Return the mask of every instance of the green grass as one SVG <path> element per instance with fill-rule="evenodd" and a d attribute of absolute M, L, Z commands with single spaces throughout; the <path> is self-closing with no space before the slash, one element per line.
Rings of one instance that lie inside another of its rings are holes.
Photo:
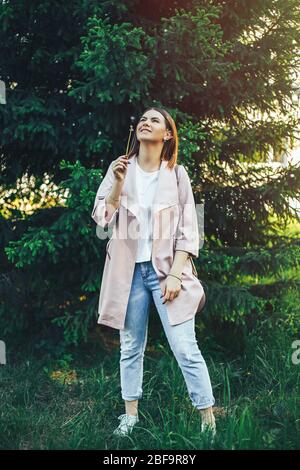
<path fill-rule="evenodd" d="M 180 450 L 211 449 L 300 449 L 300 365 L 294 365 L 291 360 L 293 341 L 297 338 L 278 332 L 267 343 L 254 334 L 249 335 L 243 356 L 232 360 L 226 360 L 226 351 L 208 349 L 205 343 L 201 348 L 201 335 L 197 334 L 199 346 L 208 366 L 216 399 L 215 407 L 223 407 L 224 414 L 217 417 L 217 436 L 213 445 L 200 433 L 200 414 L 192 406 L 182 374 L 166 342 L 161 341 L 155 352 L 147 348 L 144 361 L 143 396 L 139 404 L 140 421 L 130 437 L 123 439 L 114 438 L 111 433 L 118 424 L 117 416 L 125 411 L 120 392 L 119 367 L 119 348 L 112 349 L 109 354 L 99 347 L 83 346 L 78 353 L 65 354 L 60 360 L 38 359 L 32 356 L 8 358 L 8 365 L 0 367 L 0 416 L 1 422 L 0 449 L 148 449 L 175 449 Z M 63 376 L 71 371 L 76 371 L 70 377 L 70 383 L 63 383 Z M 52 371 L 60 371 L 61 377 L 51 378 Z"/>

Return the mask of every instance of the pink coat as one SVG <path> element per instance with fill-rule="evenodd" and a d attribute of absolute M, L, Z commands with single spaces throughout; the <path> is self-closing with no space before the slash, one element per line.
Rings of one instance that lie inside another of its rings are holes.
<path fill-rule="evenodd" d="M 130 160 L 122 189 L 119 208 L 115 211 L 108 222 L 106 218 L 105 198 L 110 191 L 114 180 L 112 166 L 121 156 L 111 163 L 97 191 L 91 216 L 98 226 L 97 230 L 101 229 L 101 239 L 105 229 L 112 229 L 112 235 L 106 246 L 106 257 L 104 266 L 100 291 L 98 313 L 98 323 L 117 329 L 124 329 L 126 312 L 135 265 L 138 243 L 139 205 L 135 179 L 136 169 L 136 154 Z M 152 260 L 153 266 L 158 276 L 161 289 L 163 293 L 167 275 L 170 271 L 176 250 L 181 250 L 189 252 L 190 256 L 196 258 L 199 256 L 199 237 L 196 208 L 190 180 L 187 172 L 183 165 L 179 165 L 178 189 L 175 169 L 170 170 L 167 166 L 168 161 L 162 160 L 153 207 L 153 229 Z M 193 272 L 191 260 L 189 256 L 183 268 L 181 290 L 178 296 L 172 300 L 165 303 L 170 324 L 175 325 L 189 320 L 196 314 L 199 303 L 204 293 L 203 287 Z"/>

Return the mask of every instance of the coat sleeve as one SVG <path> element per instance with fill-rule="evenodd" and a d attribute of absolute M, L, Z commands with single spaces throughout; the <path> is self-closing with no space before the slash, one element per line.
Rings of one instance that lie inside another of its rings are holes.
<path fill-rule="evenodd" d="M 180 213 L 178 225 L 176 230 L 175 243 L 175 251 L 179 250 L 188 252 L 192 258 L 198 258 L 199 254 L 199 235 L 197 215 L 192 188 L 189 176 L 184 166 L 179 164 L 178 184 L 179 204 Z"/>
<path fill-rule="evenodd" d="M 106 207 L 105 200 L 106 196 L 110 193 L 114 180 L 114 174 L 112 168 L 113 163 L 117 160 L 111 161 L 111 163 L 104 177 L 101 182 L 96 194 L 94 205 L 91 215 L 94 221 L 99 225 L 104 228 L 111 228 L 115 224 L 119 210 L 119 207 L 114 211 L 109 220 L 107 218 L 108 213 Z"/>

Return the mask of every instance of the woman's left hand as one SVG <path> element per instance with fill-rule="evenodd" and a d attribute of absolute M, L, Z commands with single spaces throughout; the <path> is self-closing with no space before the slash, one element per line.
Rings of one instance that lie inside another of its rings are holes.
<path fill-rule="evenodd" d="M 178 279 L 172 276 L 168 276 L 166 282 L 164 290 L 164 293 L 160 296 L 162 297 L 163 305 L 167 300 L 172 300 L 179 295 L 181 288 L 181 281 Z"/>

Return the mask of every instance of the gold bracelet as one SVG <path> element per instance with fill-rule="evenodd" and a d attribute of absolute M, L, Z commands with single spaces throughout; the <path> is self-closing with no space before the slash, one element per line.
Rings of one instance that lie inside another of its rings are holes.
<path fill-rule="evenodd" d="M 114 198 L 109 195 L 108 198 L 109 198 L 114 201 L 119 201 L 120 199 L 120 197 L 116 199 L 117 198 Z"/>
<path fill-rule="evenodd" d="M 177 276 L 172 274 L 168 274 L 168 276 L 172 276 L 178 279 L 182 282 L 182 279 Z"/>

